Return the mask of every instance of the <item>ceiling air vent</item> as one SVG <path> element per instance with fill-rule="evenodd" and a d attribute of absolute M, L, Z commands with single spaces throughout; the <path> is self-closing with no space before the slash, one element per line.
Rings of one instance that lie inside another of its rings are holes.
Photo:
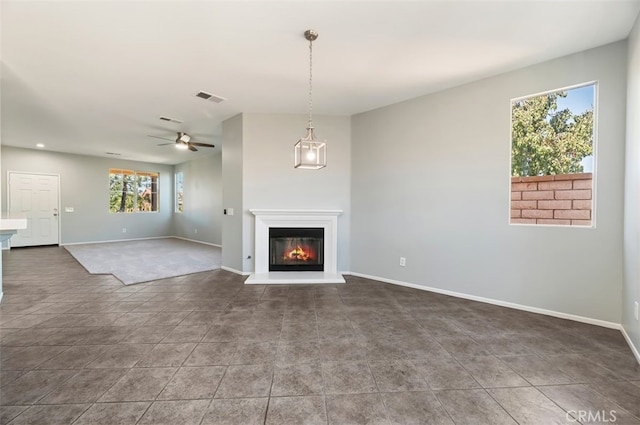
<path fill-rule="evenodd" d="M 161 116 L 160 118 L 161 120 L 170 122 L 175 123 L 183 123 L 183 121 L 181 120 L 176 119 L 164 116 Z"/>
<path fill-rule="evenodd" d="M 196 97 L 211 101 L 215 103 L 220 103 L 225 100 L 226 100 L 226 98 L 219 96 L 214 95 L 210 93 L 203 91 L 201 91 L 196 94 Z"/>

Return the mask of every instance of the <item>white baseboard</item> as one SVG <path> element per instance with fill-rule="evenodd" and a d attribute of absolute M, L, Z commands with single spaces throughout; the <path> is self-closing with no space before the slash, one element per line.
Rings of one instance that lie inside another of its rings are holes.
<path fill-rule="evenodd" d="M 534 313 L 590 324 L 613 329 L 622 330 L 621 324 L 602 320 L 560 312 L 534 307 L 514 303 L 493 299 L 487 298 L 436 288 L 418 285 L 406 282 L 363 274 L 355 272 L 351 272 L 352 275 L 397 285 L 451 296 L 471 300 Z"/>
<path fill-rule="evenodd" d="M 251 274 L 250 272 L 243 272 L 239 270 L 234 269 L 229 267 L 223 266 L 221 266 L 221 269 L 227 271 L 240 275 L 245 276 L 247 276 Z"/>
<path fill-rule="evenodd" d="M 223 247 L 220 245 L 214 244 L 202 241 L 176 236 L 158 236 L 156 237 L 147 237 L 141 238 L 121 239 L 111 240 L 93 241 L 79 242 L 65 243 L 61 243 L 60 246 L 74 245 L 91 244 L 108 243 L 119 242 L 140 241 L 145 240 L 164 239 L 171 238 L 183 240 L 217 247 Z"/>
<path fill-rule="evenodd" d="M 173 236 L 159 236 L 155 237 L 147 237 L 141 238 L 121 239 L 112 240 L 90 241 L 81 242 L 61 243 L 58 245 L 62 246 L 74 245 L 93 244 L 108 243 L 117 242 L 121 242 L 138 241 L 145 240 L 162 239 L 173 238 Z"/>
<path fill-rule="evenodd" d="M 631 350 L 635 357 L 638 362 L 639 364 L 640 362 L 640 351 L 633 343 L 633 342 L 627 333 L 624 327 L 625 326 L 621 326 L 621 331 Z"/>
<path fill-rule="evenodd" d="M 210 246 L 219 247 L 217 248 L 222 248 L 222 246 L 218 244 L 215 244 L 202 241 L 198 240 L 192 239 L 176 236 L 171 236 L 171 238 L 183 240 L 191 242 L 198 243 Z"/>

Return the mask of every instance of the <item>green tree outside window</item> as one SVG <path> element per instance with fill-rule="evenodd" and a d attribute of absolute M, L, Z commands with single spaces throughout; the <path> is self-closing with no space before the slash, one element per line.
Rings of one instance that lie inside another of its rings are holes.
<path fill-rule="evenodd" d="M 511 170 L 512 176 L 534 176 L 579 173 L 584 172 L 583 159 L 593 154 L 593 123 L 594 116 L 593 103 L 584 111 L 577 113 L 568 108 L 559 109 L 559 100 L 568 97 L 568 90 L 512 101 L 512 123 Z"/>

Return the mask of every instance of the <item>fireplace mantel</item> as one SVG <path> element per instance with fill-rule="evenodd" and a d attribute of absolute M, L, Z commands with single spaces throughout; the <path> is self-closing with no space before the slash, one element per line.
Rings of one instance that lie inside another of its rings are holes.
<path fill-rule="evenodd" d="M 343 212 L 339 210 L 286 210 L 264 209 L 251 209 L 250 211 L 255 217 L 255 250 L 254 254 L 255 272 L 248 277 L 245 284 L 307 284 L 330 283 L 345 283 L 344 279 L 337 271 L 337 217 Z M 313 227 L 324 228 L 324 272 L 269 272 L 269 227 Z"/>

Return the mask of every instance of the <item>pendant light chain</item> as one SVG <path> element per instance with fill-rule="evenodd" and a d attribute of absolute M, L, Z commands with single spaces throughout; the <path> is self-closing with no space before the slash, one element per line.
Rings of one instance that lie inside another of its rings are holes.
<path fill-rule="evenodd" d="M 309 53 L 310 57 L 309 64 L 309 127 L 313 129 L 312 120 L 312 110 L 313 106 L 312 97 L 312 64 L 313 66 L 312 57 L 312 46 L 313 40 L 309 40 Z"/>
<path fill-rule="evenodd" d="M 321 141 L 316 138 L 312 121 L 313 107 L 313 41 L 317 40 L 318 34 L 315 30 L 310 29 L 304 32 L 304 36 L 309 42 L 309 97 L 308 102 L 309 114 L 306 134 L 294 145 L 294 168 L 311 169 L 317 170 L 326 167 L 326 157 L 327 145 L 326 140 Z"/>

